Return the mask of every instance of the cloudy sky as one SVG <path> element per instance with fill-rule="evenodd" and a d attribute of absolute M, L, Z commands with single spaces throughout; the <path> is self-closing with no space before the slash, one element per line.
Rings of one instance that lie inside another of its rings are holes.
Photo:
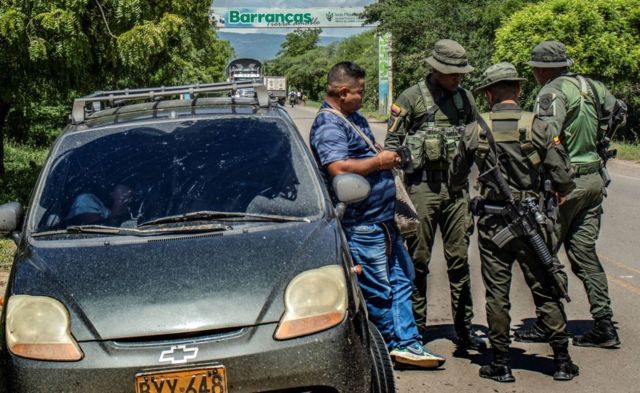
<path fill-rule="evenodd" d="M 259 8 L 305 8 L 318 7 L 322 8 L 335 7 L 363 7 L 376 1 L 374 0 L 277 0 L 213 0 L 213 8 L 219 7 L 224 8 L 252 7 Z M 344 37 L 357 34 L 368 29 L 352 28 L 333 28 L 331 29 L 323 29 L 322 35 L 327 36 L 337 36 Z M 234 28 L 232 29 L 222 29 L 222 31 L 241 33 L 253 33 L 257 32 L 275 34 L 286 34 L 291 31 L 287 29 L 242 29 Z"/>

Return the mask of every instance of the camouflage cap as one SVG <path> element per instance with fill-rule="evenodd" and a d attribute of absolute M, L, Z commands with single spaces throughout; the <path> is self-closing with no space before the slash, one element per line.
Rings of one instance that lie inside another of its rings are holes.
<path fill-rule="evenodd" d="M 531 59 L 527 64 L 533 67 L 542 68 L 554 68 L 567 67 L 572 65 L 573 61 L 567 57 L 565 45 L 557 41 L 544 41 L 536 46 L 532 51 L 531 55 Z"/>
<path fill-rule="evenodd" d="M 431 56 L 426 59 L 427 63 L 431 65 L 435 69 L 440 72 L 445 74 L 462 73 L 470 73 L 474 68 L 468 64 L 468 62 L 465 50 L 458 42 L 448 39 L 443 39 L 436 42 Z"/>
<path fill-rule="evenodd" d="M 514 65 L 508 62 L 501 62 L 487 68 L 482 75 L 481 86 L 474 89 L 474 93 L 478 93 L 490 86 L 501 81 L 526 81 L 526 78 L 519 77 L 516 69 Z"/>

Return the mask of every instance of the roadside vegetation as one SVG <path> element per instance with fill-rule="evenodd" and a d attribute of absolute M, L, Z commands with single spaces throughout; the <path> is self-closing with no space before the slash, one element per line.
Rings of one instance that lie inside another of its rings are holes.
<path fill-rule="evenodd" d="M 224 70 L 233 53 L 229 41 L 219 40 L 207 17 L 212 0 L 176 0 L 159 2 L 148 0 L 119 0 L 103 2 L 83 0 L 71 1 L 34 0 L 30 1 L 0 0 L 0 71 L 0 177 L 4 172 L 3 142 L 8 141 L 43 148 L 49 146 L 67 121 L 73 98 L 99 90 L 217 81 L 224 80 Z"/>
<path fill-rule="evenodd" d="M 11 266 L 13 258 L 16 248 L 15 244 L 12 240 L 8 239 L 0 239 L 0 272 L 5 272 L 9 270 Z M 0 293 L 0 297 L 3 296 L 3 293 Z"/>
<path fill-rule="evenodd" d="M 429 70 L 425 60 L 430 55 L 434 42 L 443 38 L 455 39 L 467 49 L 469 59 L 475 70 L 465 77 L 464 84 L 468 89 L 477 86 L 483 71 L 494 62 L 511 61 L 528 80 L 523 87 L 522 106 L 532 108 L 538 89 L 527 63 L 532 48 L 541 41 L 555 39 L 565 42 L 570 56 L 575 60 L 574 70 L 604 82 L 616 96 L 622 98 L 629 106 L 628 126 L 618 131 L 617 140 L 633 143 L 640 137 L 640 20 L 640 0 L 411 0 L 407 1 L 380 1 L 366 7 L 365 17 L 379 26 L 374 30 L 325 47 L 318 47 L 317 40 L 320 30 L 301 30 L 290 33 L 276 59 L 267 63 L 273 74 L 287 76 L 292 87 L 303 91 L 311 100 L 322 101 L 327 71 L 331 65 L 344 60 L 351 60 L 366 69 L 367 73 L 364 112 L 377 112 L 378 102 L 377 32 L 390 32 L 393 37 L 393 78 L 395 95 L 426 75 Z M 479 96 L 478 101 L 481 110 L 487 110 L 485 101 Z"/>
<path fill-rule="evenodd" d="M 88 1 L 30 1 L 0 0 L 0 70 L 0 203 L 16 200 L 25 206 L 49 147 L 67 121 L 73 98 L 93 91 L 130 87 L 219 81 L 224 79 L 224 68 L 234 54 L 230 44 L 218 38 L 208 19 L 209 0 L 175 0 L 158 5 L 152 0 L 132 0 L 101 3 Z M 476 86 L 484 69 L 494 62 L 505 60 L 513 62 L 521 74 L 528 78 L 522 98 L 524 108 L 532 108 L 537 86 L 526 63 L 533 46 L 543 40 L 556 39 L 563 41 L 575 63 L 573 69 L 606 83 L 615 95 L 624 99 L 629 106 L 628 124 L 617 134 L 618 159 L 640 161 L 640 0 L 410 0 L 406 1 L 380 1 L 366 7 L 365 19 L 378 25 L 376 29 L 324 47 L 317 45 L 321 29 L 296 30 L 288 34 L 276 58 L 265 63 L 265 73 L 287 76 L 291 87 L 304 92 L 309 106 L 318 105 L 323 99 L 327 71 L 332 64 L 347 60 L 357 63 L 367 71 L 366 87 L 363 112 L 370 117 L 384 120 L 378 112 L 378 71 L 376 34 L 390 32 L 393 37 L 393 74 L 395 95 L 426 75 L 428 67 L 425 61 L 438 38 L 453 38 L 465 46 L 475 71 L 465 77 L 465 87 Z M 0 243 L 0 260 L 13 253 L 6 251 L 6 240 Z M 481 110 L 487 109 L 483 100 L 478 99 Z"/>

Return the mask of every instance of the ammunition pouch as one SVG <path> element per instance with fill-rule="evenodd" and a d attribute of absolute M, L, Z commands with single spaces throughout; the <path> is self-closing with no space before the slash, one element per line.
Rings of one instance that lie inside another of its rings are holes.
<path fill-rule="evenodd" d="M 428 163 L 441 161 L 446 162 L 450 161 L 455 153 L 461 136 L 465 129 L 464 125 L 455 127 L 427 127 L 419 130 L 413 134 L 407 135 L 405 144 L 411 152 L 413 160 L 413 169 L 420 170 L 429 166 Z"/>

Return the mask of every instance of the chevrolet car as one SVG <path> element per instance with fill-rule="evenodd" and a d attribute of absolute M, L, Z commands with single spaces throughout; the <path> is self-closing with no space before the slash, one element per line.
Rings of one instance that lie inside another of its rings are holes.
<path fill-rule="evenodd" d="M 28 208 L 14 202 L 0 206 L 0 232 L 12 237 L 18 246 L 3 303 L 0 334 L 0 384 L 7 393 L 78 393 L 395 392 L 393 372 L 387 350 L 378 331 L 368 320 L 364 302 L 357 284 L 359 267 L 353 265 L 339 220 L 346 204 L 362 201 L 370 191 L 367 181 L 355 174 L 335 177 L 336 198 L 331 197 L 309 151 L 286 110 L 269 99 L 264 86 L 252 82 L 197 85 L 99 92 L 75 100 L 68 125 L 52 147 L 36 184 Z M 239 88 L 255 90 L 255 97 L 233 97 Z"/>

